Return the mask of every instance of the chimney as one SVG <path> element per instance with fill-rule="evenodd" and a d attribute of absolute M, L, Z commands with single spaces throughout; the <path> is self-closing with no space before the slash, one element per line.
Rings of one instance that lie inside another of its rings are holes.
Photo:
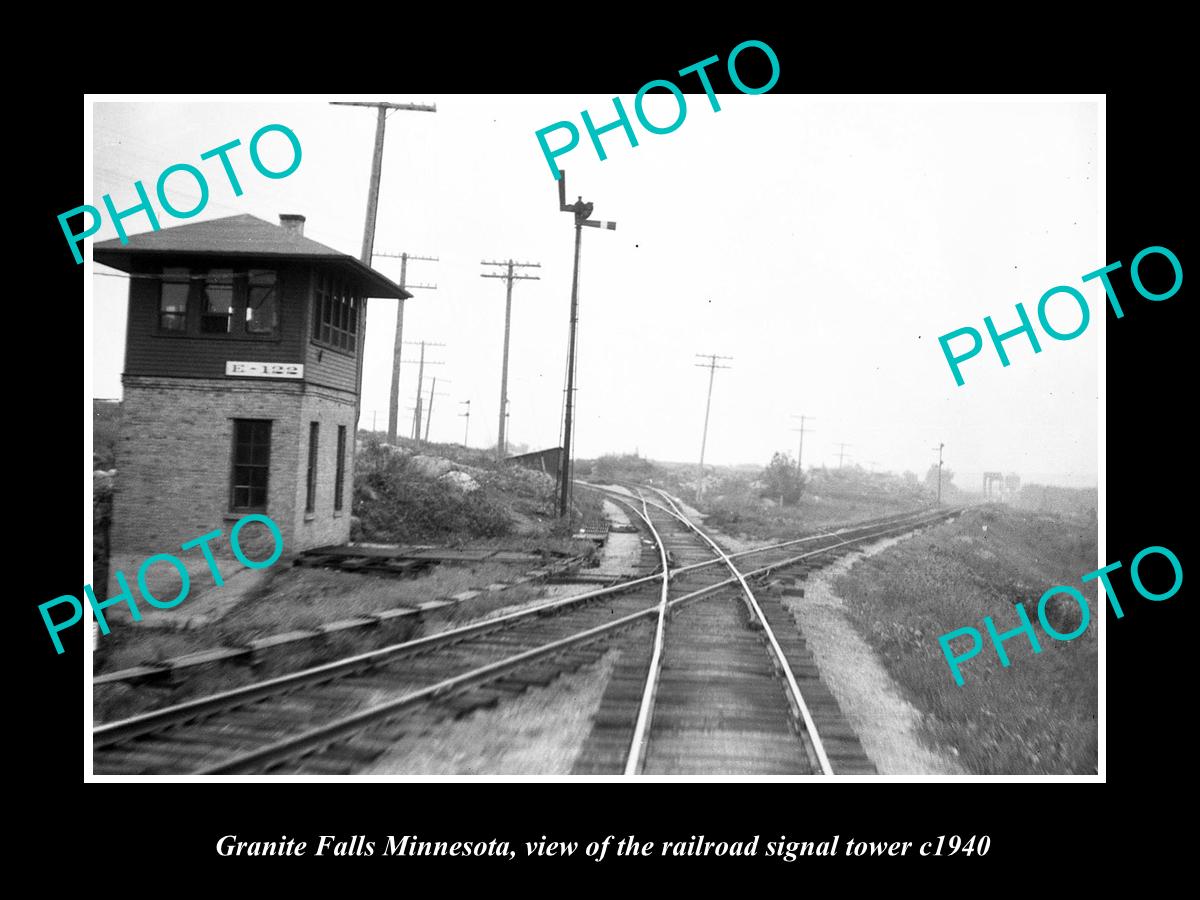
<path fill-rule="evenodd" d="M 290 234 L 295 236 L 302 237 L 304 230 L 305 216 L 297 214 L 279 214 L 280 226 Z"/>

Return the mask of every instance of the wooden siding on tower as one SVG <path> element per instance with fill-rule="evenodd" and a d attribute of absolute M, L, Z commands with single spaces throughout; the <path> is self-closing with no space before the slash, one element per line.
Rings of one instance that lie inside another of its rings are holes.
<path fill-rule="evenodd" d="M 193 333 L 199 314 L 198 294 L 194 294 L 189 303 L 189 334 L 179 334 L 159 331 L 160 282 L 157 278 L 133 277 L 130 282 L 124 373 L 131 375 L 174 377 L 224 378 L 227 361 L 303 362 L 309 304 L 309 265 L 260 261 L 182 258 L 176 261 L 154 261 L 138 267 L 139 272 L 160 272 L 160 266 L 188 266 L 195 271 L 204 268 L 262 268 L 275 270 L 280 288 L 279 330 L 276 336 L 267 338 L 244 335 L 203 335 Z"/>
<path fill-rule="evenodd" d="M 351 392 L 357 391 L 357 357 L 342 350 L 314 340 L 315 300 L 315 285 L 310 284 L 309 299 L 304 327 L 306 348 L 305 355 L 306 381 L 328 387 Z M 359 306 L 357 340 L 358 352 L 362 352 L 365 324 L 362 305 Z M 310 280 L 318 269 L 314 268 L 310 273 Z"/>

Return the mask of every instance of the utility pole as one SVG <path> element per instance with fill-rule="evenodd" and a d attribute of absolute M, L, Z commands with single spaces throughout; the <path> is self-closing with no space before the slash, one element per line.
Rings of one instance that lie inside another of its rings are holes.
<path fill-rule="evenodd" d="M 330 105 L 338 105 L 372 107 L 377 110 L 377 121 L 367 208 L 361 259 L 369 267 L 372 262 L 374 238 L 377 214 L 385 131 L 386 118 L 389 110 L 419 111 L 436 112 L 436 105 L 416 104 L 399 104 L 383 102 L 334 102 Z"/>
<path fill-rule="evenodd" d="M 462 446 L 469 446 L 467 441 L 470 437 L 470 400 L 459 400 L 457 406 L 467 406 L 467 413 L 458 413 L 458 418 L 462 419 L 465 415 L 468 423 L 463 427 L 462 434 Z"/>
<path fill-rule="evenodd" d="M 399 298 L 394 338 L 393 361 L 391 375 L 388 432 L 388 442 L 395 445 L 398 429 L 399 379 L 403 343 L 403 324 L 405 304 L 404 298 Z M 425 289 L 436 290 L 437 285 L 416 284 L 406 285 L 406 271 L 408 259 L 437 262 L 439 258 L 398 253 L 379 252 L 376 256 L 387 257 L 399 257 L 401 261 L 401 271 L 399 285 L 402 289 Z"/>
<path fill-rule="evenodd" d="M 458 413 L 458 418 L 462 419 L 465 415 L 468 423 L 463 427 L 462 434 L 462 446 L 469 446 L 467 441 L 470 437 L 470 400 L 459 400 L 457 406 L 467 406 L 467 413 Z"/>
<path fill-rule="evenodd" d="M 806 431 L 805 420 L 815 418 L 804 415 L 794 416 L 793 414 L 792 418 L 798 418 L 802 421 L 799 429 L 791 429 L 794 431 L 798 431 L 800 435 L 797 462 L 798 471 L 803 473 L 802 460 L 804 437 Z"/>
<path fill-rule="evenodd" d="M 377 215 L 386 122 L 388 110 L 400 110 L 436 112 L 436 105 L 412 104 L 397 104 L 382 102 L 334 102 L 330 104 L 377 108 L 376 132 L 372 160 L 372 165 L 362 248 L 360 259 L 366 266 L 371 267 L 373 262 L 373 250 Z M 362 380 L 362 373 L 368 300 L 364 297 L 361 304 L 359 336 L 356 348 L 356 379 L 355 430 L 360 409 Z"/>
<path fill-rule="evenodd" d="M 540 267 L 540 263 L 518 263 L 510 258 L 505 262 L 497 262 L 481 261 L 481 265 L 507 266 L 507 274 L 482 273 L 480 277 L 491 278 L 500 278 L 506 280 L 506 303 L 501 384 L 500 393 L 500 408 L 498 418 L 497 462 L 503 461 L 506 442 L 506 415 L 508 370 L 510 335 L 512 286 L 514 280 L 540 280 L 540 276 L 514 274 L 514 267 Z"/>
<path fill-rule="evenodd" d="M 718 365 L 717 359 L 732 360 L 732 357 L 720 356 L 713 354 L 695 354 L 700 358 L 710 360 L 705 364 L 694 364 L 698 367 L 710 369 L 710 378 L 708 388 L 704 426 L 700 456 L 697 492 L 697 504 L 702 500 L 704 479 L 704 460 L 706 449 L 706 443 L 710 412 L 713 383 L 716 369 L 728 369 L 732 366 Z"/>
<path fill-rule="evenodd" d="M 559 517 L 567 517 L 572 486 L 572 468 L 573 405 L 574 399 L 577 340 L 579 267 L 580 261 L 582 225 L 615 231 L 616 222 L 589 219 L 595 204 L 587 203 L 579 196 L 576 203 L 568 205 L 565 200 L 565 170 L 561 170 L 558 182 L 560 210 L 573 213 L 575 232 L 574 262 L 570 308 L 567 377 L 562 438 L 562 452 L 559 475 Z"/>
<path fill-rule="evenodd" d="M 444 344 L 424 341 L 414 342 L 403 342 L 407 345 L 419 345 L 421 349 L 419 360 L 405 360 L 408 364 L 418 363 L 418 375 L 417 398 L 411 433 L 412 439 L 419 440 L 421 436 L 421 428 L 423 407 L 422 402 L 423 378 L 425 365 L 443 365 L 441 361 L 425 360 L 425 346 L 433 346 L 444 347 Z"/>
<path fill-rule="evenodd" d="M 940 505 L 941 501 L 942 484 L 942 480 L 941 476 L 943 463 L 942 455 L 943 453 L 944 443 L 939 443 L 938 448 L 930 448 L 937 450 L 939 454 L 938 463 L 937 499 L 935 504 Z"/>
<path fill-rule="evenodd" d="M 433 409 L 433 405 L 435 396 L 447 396 L 444 394 L 437 394 L 436 389 L 438 379 L 435 375 L 432 380 L 431 388 L 429 394 L 429 403 L 425 417 L 425 427 L 424 442 L 428 444 Z M 448 380 L 443 379 L 444 382 Z"/>
<path fill-rule="evenodd" d="M 842 468 L 845 451 L 846 446 L 852 446 L 852 444 L 846 443 L 839 443 L 838 445 L 840 449 L 839 452 L 839 464 L 838 469 Z"/>

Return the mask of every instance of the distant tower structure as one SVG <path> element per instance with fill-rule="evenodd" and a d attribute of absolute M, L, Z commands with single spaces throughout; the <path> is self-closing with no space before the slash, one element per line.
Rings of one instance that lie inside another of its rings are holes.
<path fill-rule="evenodd" d="M 1004 482 L 1002 472 L 983 472 L 983 491 L 985 498 L 990 499 L 994 497 L 998 499 L 1002 498 L 1004 487 Z"/>
<path fill-rule="evenodd" d="M 1014 473 L 1010 473 L 1005 476 L 1004 485 L 1007 494 L 1012 495 L 1019 493 L 1021 488 L 1021 479 L 1019 475 Z"/>

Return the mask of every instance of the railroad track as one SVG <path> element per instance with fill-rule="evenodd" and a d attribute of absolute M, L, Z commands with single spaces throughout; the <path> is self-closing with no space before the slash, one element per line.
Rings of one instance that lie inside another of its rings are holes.
<path fill-rule="evenodd" d="M 93 761 L 95 774 L 299 772 L 343 775 L 368 766 L 402 738 L 421 734 L 439 720 L 489 706 L 594 662 L 611 649 L 622 648 L 622 659 L 633 660 L 658 643 L 666 613 L 665 586 L 686 580 L 697 597 L 722 587 L 721 557 L 699 545 L 682 524 L 659 538 L 651 520 L 660 506 L 620 497 L 655 538 L 644 550 L 644 566 L 658 572 L 610 587 L 544 603 L 516 612 L 94 728 Z M 758 551 L 774 556 L 793 554 L 804 545 L 845 540 L 872 526 L 861 526 L 833 535 L 806 538 Z M 768 566 L 787 564 L 781 557 Z"/>
<path fill-rule="evenodd" d="M 714 565 L 687 560 L 673 567 L 666 582 L 652 650 L 623 659 L 613 673 L 591 733 L 574 767 L 577 774 L 689 774 L 708 775 L 849 774 L 875 771 L 819 674 L 795 621 L 774 596 L 757 596 L 749 583 L 785 566 L 826 564 L 862 542 L 938 520 L 955 511 L 889 517 L 867 526 L 816 535 L 730 556 L 686 516 L 670 496 L 657 490 L 662 503 L 642 503 L 664 546 L 678 546 L 684 539 L 714 557 L 724 571 L 714 575 Z M 708 584 L 699 590 L 691 575 L 705 571 Z M 753 568 L 742 570 L 736 560 L 754 558 Z"/>

